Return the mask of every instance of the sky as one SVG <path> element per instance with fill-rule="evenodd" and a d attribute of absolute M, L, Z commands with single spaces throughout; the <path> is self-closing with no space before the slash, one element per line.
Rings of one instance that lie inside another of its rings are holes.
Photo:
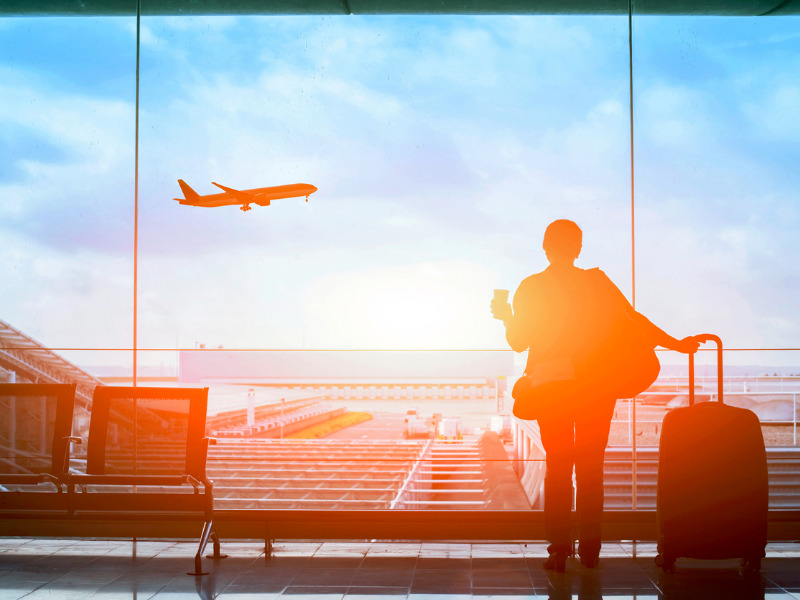
<path fill-rule="evenodd" d="M 475 349 L 506 348 L 501 324 L 491 318 L 488 305 L 494 288 L 514 289 L 523 278 L 547 266 L 540 244 L 545 226 L 556 218 L 573 218 L 585 231 L 579 267 L 600 267 L 632 298 L 628 36 L 627 17 L 341 17 L 142 18 L 139 112 L 138 347 Z M 800 30 L 798 18 L 638 17 L 634 19 L 635 307 L 676 337 L 708 331 L 719 334 L 730 348 L 800 348 L 798 237 L 800 210 Z M 0 19 L 0 317 L 51 347 L 131 348 L 133 330 L 136 31 L 133 18 Z M 178 205 L 180 177 L 202 194 L 218 192 L 210 181 L 241 189 L 303 182 L 320 188 L 308 201 L 287 198 L 245 213 L 231 206 L 209 209 Z M 76 362 L 103 364 L 130 360 L 127 352 L 77 353 Z M 800 365 L 796 353 L 780 353 L 768 361 Z"/>

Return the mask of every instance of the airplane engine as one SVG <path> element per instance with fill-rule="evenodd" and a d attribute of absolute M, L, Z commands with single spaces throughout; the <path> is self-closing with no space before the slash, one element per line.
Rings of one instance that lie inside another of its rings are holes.
<path fill-rule="evenodd" d="M 270 200 L 268 199 L 264 200 L 259 200 L 255 202 L 260 206 L 269 206 L 270 204 Z"/>

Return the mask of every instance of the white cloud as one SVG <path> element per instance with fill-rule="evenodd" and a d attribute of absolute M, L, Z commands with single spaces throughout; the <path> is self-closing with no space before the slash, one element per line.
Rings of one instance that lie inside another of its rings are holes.
<path fill-rule="evenodd" d="M 469 346 L 484 340 L 502 340 L 502 327 L 490 317 L 488 307 L 491 294 L 490 281 L 493 273 L 480 264 L 461 262 L 445 263 L 427 262 L 413 265 L 378 267 L 346 271 L 318 279 L 307 290 L 303 297 L 306 330 L 316 346 L 323 347 L 345 345 L 352 348 L 367 347 L 412 349 L 423 348 L 445 348 Z"/>
<path fill-rule="evenodd" d="M 692 152 L 712 134 L 707 125 L 714 120 L 708 118 L 706 102 L 704 95 L 684 85 L 679 86 L 664 84 L 656 84 L 642 90 L 635 100 L 635 119 L 637 130 L 655 144 L 687 150 Z"/>
<path fill-rule="evenodd" d="M 779 82 L 765 93 L 761 102 L 747 101 L 743 105 L 745 113 L 751 120 L 755 130 L 760 135 L 766 135 L 769 139 L 787 142 L 795 142 L 800 136 L 800 86 L 795 82 L 800 75 L 800 69 L 793 77 L 787 74 L 786 79 L 791 78 L 791 83 L 786 81 Z"/>
<path fill-rule="evenodd" d="M 2 318 L 43 343 L 51 346 L 112 347 L 129 347 L 131 342 L 132 287 L 132 266 L 130 257 L 121 257 L 89 251 L 65 253 L 32 241 L 30 237 L 6 230 L 2 234 L 3 242 L 0 246 L 0 279 L 3 283 L 4 305 Z"/>
<path fill-rule="evenodd" d="M 35 238 L 57 247 L 77 248 L 130 249 L 128 244 L 119 244 L 120 230 L 128 232 L 124 222 L 129 216 L 133 201 L 133 107 L 125 102 L 95 97 L 83 93 L 55 92 L 37 81 L 25 82 L 18 75 L 0 85 L 0 122 L 7 127 L 16 127 L 58 149 L 61 158 L 42 160 L 33 147 L 28 153 L 3 158 L 18 165 L 18 178 L 0 182 L 0 190 L 5 198 L 0 208 L 6 224 L 27 232 Z"/>

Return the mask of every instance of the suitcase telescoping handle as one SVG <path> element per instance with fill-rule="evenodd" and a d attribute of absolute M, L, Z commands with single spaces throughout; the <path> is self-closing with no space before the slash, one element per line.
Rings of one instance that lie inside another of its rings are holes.
<path fill-rule="evenodd" d="M 718 390 L 718 402 L 723 403 L 723 346 L 720 338 L 713 334 L 700 334 L 692 338 L 700 344 L 710 341 L 715 341 L 717 348 L 717 368 Z M 695 394 L 694 353 L 689 353 L 689 405 L 694 405 Z"/>

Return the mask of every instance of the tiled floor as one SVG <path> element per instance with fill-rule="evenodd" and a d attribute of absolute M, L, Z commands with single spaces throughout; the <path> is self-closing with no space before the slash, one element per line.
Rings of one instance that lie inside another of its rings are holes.
<path fill-rule="evenodd" d="M 737 572 L 737 561 L 679 561 L 675 574 L 664 574 L 653 565 L 653 544 L 605 544 L 599 569 L 588 570 L 572 559 L 565 574 L 546 573 L 540 566 L 546 553 L 544 544 L 339 543 L 276 543 L 274 559 L 265 560 L 261 543 L 222 543 L 228 559 L 205 562 L 210 574 L 200 578 L 186 575 L 193 565 L 194 544 L 157 541 L 148 542 L 80 540 L 0 539 L 0 599 L 133 599 L 217 598 L 236 600 L 266 600 L 282 597 L 322 600 L 406 598 L 420 600 L 431 598 L 535 598 L 597 600 L 604 598 L 649 600 L 656 599 L 762 599 L 767 600 L 800 599 L 800 544 L 770 544 L 760 576 L 746 577 Z"/>

